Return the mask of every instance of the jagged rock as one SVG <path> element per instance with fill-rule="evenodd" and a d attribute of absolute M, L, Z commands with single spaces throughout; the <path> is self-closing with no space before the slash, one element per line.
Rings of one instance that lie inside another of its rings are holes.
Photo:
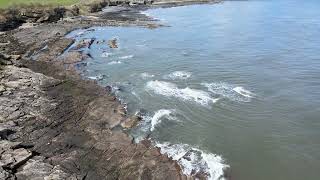
<path fill-rule="evenodd" d="M 0 179 L 3 180 L 14 180 L 15 178 L 13 174 L 7 171 L 5 171 L 1 166 L 0 169 Z"/>
<path fill-rule="evenodd" d="M 95 40 L 94 38 L 91 38 L 87 39 L 83 39 L 76 43 L 74 47 L 71 48 L 71 50 L 78 50 L 84 48 L 90 48 L 93 43 Z"/>
<path fill-rule="evenodd" d="M 17 147 L 22 143 L 20 142 L 14 142 L 6 140 L 0 140 L 0 149 L 1 151 L 5 151 L 11 149 L 13 149 Z"/>
<path fill-rule="evenodd" d="M 117 39 L 115 38 L 108 41 L 108 43 L 109 47 L 112 48 L 118 48 L 117 41 Z"/>
<path fill-rule="evenodd" d="M 128 118 L 121 123 L 121 126 L 124 128 L 129 128 L 127 129 L 134 127 L 138 124 L 138 122 L 142 120 L 142 118 L 138 116 L 134 116 L 130 118 Z"/>
<path fill-rule="evenodd" d="M 0 166 L 2 167 L 11 168 L 9 169 L 14 169 L 18 167 L 22 164 L 26 162 L 32 155 L 32 152 L 23 148 L 18 148 L 20 149 L 13 149 L 15 150 L 9 149 L 5 151 L 0 155 L 1 157 L 0 162 Z"/>
<path fill-rule="evenodd" d="M 22 168 L 22 170 L 17 173 L 16 174 L 17 179 L 26 180 L 42 179 L 47 180 L 73 180 L 77 179 L 71 175 L 64 172 L 59 165 L 55 166 L 52 165 L 48 163 L 44 162 L 45 158 L 40 156 L 37 156 L 28 160 L 26 163 Z"/>
<path fill-rule="evenodd" d="M 6 90 L 5 86 L 4 86 L 0 84 L 0 95 L 2 95 L 2 93 L 6 91 Z"/>

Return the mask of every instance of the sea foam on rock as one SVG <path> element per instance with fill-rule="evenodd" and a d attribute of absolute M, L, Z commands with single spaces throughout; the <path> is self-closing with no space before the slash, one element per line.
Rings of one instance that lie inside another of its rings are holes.
<path fill-rule="evenodd" d="M 183 88 L 179 88 L 174 84 L 169 82 L 154 80 L 156 81 L 149 81 L 146 86 L 146 89 L 153 92 L 164 96 L 175 97 L 186 101 L 190 101 L 195 102 L 202 105 L 208 105 L 211 103 L 215 103 L 219 99 L 211 97 L 211 95 L 207 92 L 200 90 L 194 89 L 188 88 L 190 87 Z"/>
<path fill-rule="evenodd" d="M 176 160 L 181 167 L 184 174 L 191 176 L 202 177 L 204 176 L 211 180 L 225 180 L 227 170 L 231 167 L 225 163 L 222 157 L 218 155 L 210 153 L 205 152 L 197 148 L 192 147 L 186 144 L 171 144 L 167 142 L 162 143 L 156 142 L 155 146 L 160 148 L 160 152 L 167 155 L 174 160 Z"/>

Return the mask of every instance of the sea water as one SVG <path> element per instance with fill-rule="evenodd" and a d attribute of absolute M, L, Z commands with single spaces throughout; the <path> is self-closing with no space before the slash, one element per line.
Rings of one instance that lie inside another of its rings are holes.
<path fill-rule="evenodd" d="M 149 10 L 145 12 L 169 27 L 150 29 L 135 27 L 93 27 L 94 31 L 80 30 L 73 32 L 68 36 L 77 39 L 94 37 L 98 40 L 117 39 L 119 48 L 110 50 L 107 43 L 94 44 L 88 50 L 93 58 L 86 61 L 87 65 L 82 72 L 84 77 L 97 80 L 102 86 L 111 85 L 116 95 L 127 105 L 129 114 L 138 113 L 143 116 L 143 122 L 128 132 L 138 141 L 148 136 L 161 151 L 179 162 L 185 174 L 193 174 L 203 172 L 209 174 L 210 179 L 220 179 L 229 167 L 233 179 L 244 180 L 259 180 L 282 179 L 294 180 L 309 179 L 319 179 L 320 157 L 320 1 L 316 0 L 299 1 L 295 0 L 258 0 L 254 1 L 226 1 L 218 4 L 204 5 L 197 5 Z"/>

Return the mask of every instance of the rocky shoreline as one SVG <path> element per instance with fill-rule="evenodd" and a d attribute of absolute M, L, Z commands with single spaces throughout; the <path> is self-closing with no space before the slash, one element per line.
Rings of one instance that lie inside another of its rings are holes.
<path fill-rule="evenodd" d="M 72 30 L 94 26 L 140 26 L 148 28 L 156 28 L 161 26 L 158 22 L 145 15 L 139 13 L 139 7 L 110 7 L 104 12 L 93 13 L 83 16 L 76 14 L 66 17 L 52 20 L 39 21 L 43 16 L 31 21 L 23 21 L 23 25 L 18 27 L 9 25 L 1 30 L 11 30 L 0 33 L 0 151 L 0 179 L 118 179 L 206 179 L 206 174 L 196 174 L 190 177 L 183 175 L 179 165 L 165 155 L 161 154 L 158 148 L 153 147 L 150 141 L 146 140 L 136 144 L 130 136 L 123 132 L 122 128 L 129 128 L 133 126 L 139 121 L 139 117 L 127 117 L 125 108 L 110 92 L 110 87 L 100 87 L 95 81 L 83 79 L 76 70 L 74 65 L 91 56 L 80 52 L 69 52 L 61 56 L 75 41 L 64 36 Z M 83 42 L 78 46 L 88 46 L 93 43 L 105 43 L 107 47 L 109 42 L 96 42 L 92 40 Z M 171 1 L 163 4 L 168 5 Z"/>

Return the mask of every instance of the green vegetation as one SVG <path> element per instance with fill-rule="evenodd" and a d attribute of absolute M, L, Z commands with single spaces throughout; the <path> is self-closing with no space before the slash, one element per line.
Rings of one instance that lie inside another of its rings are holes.
<path fill-rule="evenodd" d="M 51 5 L 71 5 L 79 2 L 81 0 L 0 0 L 0 8 L 5 8 L 17 6 L 27 6 L 42 5 L 46 5 L 44 6 Z"/>

